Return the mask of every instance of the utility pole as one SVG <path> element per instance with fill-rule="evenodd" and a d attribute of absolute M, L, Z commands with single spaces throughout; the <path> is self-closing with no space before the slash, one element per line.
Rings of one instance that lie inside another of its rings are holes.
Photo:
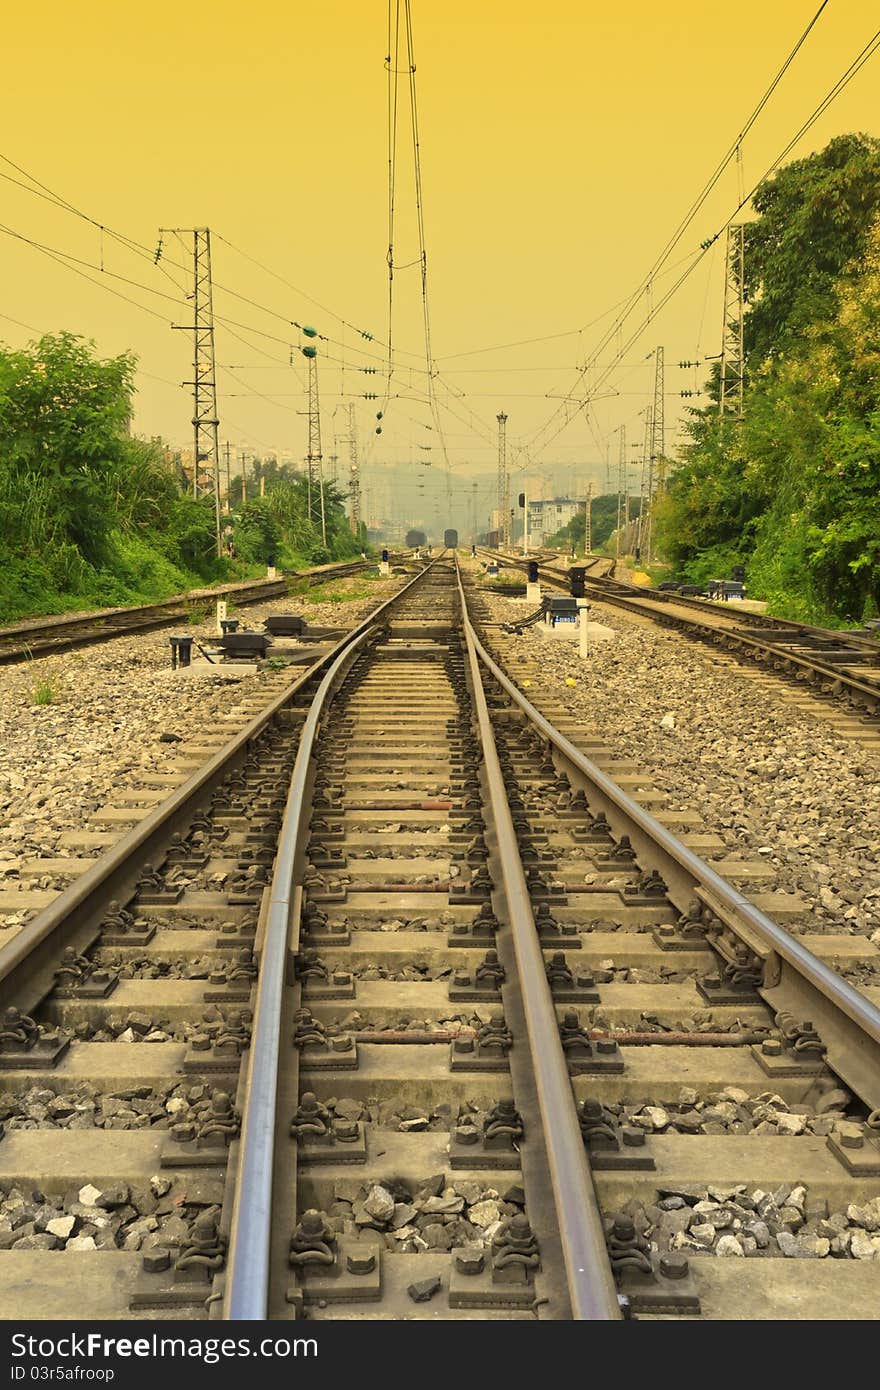
<path fill-rule="evenodd" d="M 655 497 L 659 491 L 658 481 L 663 465 L 665 450 L 664 371 L 664 349 L 662 345 L 657 347 L 655 354 L 655 373 L 653 406 L 651 417 L 651 436 L 648 479 L 646 538 L 647 557 L 649 561 L 653 558 L 652 548 L 653 538 L 653 513 Z"/>
<path fill-rule="evenodd" d="M 722 423 L 726 417 L 741 419 L 743 412 L 744 386 L 744 250 L 745 224 L 730 224 L 727 229 L 725 255 L 724 300 L 719 396 L 719 416 Z"/>
<path fill-rule="evenodd" d="M 477 482 L 473 482 L 471 488 L 471 522 L 472 544 L 476 546 L 477 540 L 478 529 L 477 522 L 477 498 L 478 486 Z"/>
<path fill-rule="evenodd" d="M 585 519 L 585 558 L 589 557 L 592 551 L 592 516 L 591 518 L 593 485 L 592 480 L 587 485 Z"/>
<path fill-rule="evenodd" d="M 188 229 L 173 229 L 176 236 L 192 236 L 193 256 L 193 323 L 184 325 L 172 325 L 175 329 L 193 332 L 193 380 L 185 383 L 193 388 L 193 494 L 196 498 L 214 491 L 216 545 L 218 557 L 222 554 L 220 519 L 220 476 L 219 423 L 217 406 L 211 264 L 210 230 L 206 227 Z M 200 467 L 203 462 L 206 466 L 203 474 Z M 159 229 L 162 233 L 172 229 Z"/>
<path fill-rule="evenodd" d="M 320 417 L 317 366 L 317 349 L 309 344 L 301 350 L 308 361 L 308 451 L 307 459 L 308 469 L 308 511 L 310 520 L 316 523 L 314 504 L 314 492 L 317 487 L 320 499 L 319 513 L 322 542 L 326 547 L 327 538 L 323 478 L 323 466 L 321 448 Z"/>
<path fill-rule="evenodd" d="M 335 485 L 338 480 L 338 456 L 335 452 L 329 456 L 329 463 L 330 467 L 329 472 L 329 481 Z"/>
<path fill-rule="evenodd" d="M 241 499 L 243 507 L 247 501 L 246 478 L 246 468 L 247 458 L 246 453 L 242 450 L 241 457 Z"/>
<path fill-rule="evenodd" d="M 349 422 L 348 435 L 342 439 L 342 443 L 348 442 L 349 452 L 349 512 L 351 529 L 356 538 L 359 538 L 361 518 L 361 494 L 359 470 L 355 410 L 354 402 L 349 402 L 348 407 L 348 414 Z"/>
<path fill-rule="evenodd" d="M 652 409 L 650 405 L 645 412 L 645 431 L 641 464 L 639 494 L 640 501 L 636 535 L 636 548 L 640 554 L 644 535 L 644 530 L 646 518 L 646 497 L 647 481 L 652 434 Z"/>
<path fill-rule="evenodd" d="M 626 488 L 626 471 L 627 467 L 626 448 L 626 428 L 623 424 L 620 428 L 618 471 L 617 482 L 617 521 L 615 558 L 619 560 L 621 551 L 621 529 L 623 518 L 623 499 Z M 628 525 L 628 499 L 627 497 L 626 514 L 626 521 Z M 624 536 L 624 548 L 627 540 Z"/>
<path fill-rule="evenodd" d="M 497 485 L 499 518 L 499 548 L 504 549 L 509 543 L 510 526 L 509 519 L 509 487 L 507 471 L 506 446 L 506 425 L 508 417 L 501 411 L 496 417 L 498 425 L 498 454 Z"/>
<path fill-rule="evenodd" d="M 226 513 L 231 512 L 231 484 L 230 461 L 230 444 L 228 440 L 225 443 L 225 460 L 226 482 Z"/>

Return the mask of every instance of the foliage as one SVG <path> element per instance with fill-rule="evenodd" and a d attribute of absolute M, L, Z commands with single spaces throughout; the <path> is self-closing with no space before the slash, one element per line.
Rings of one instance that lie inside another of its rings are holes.
<path fill-rule="evenodd" d="M 192 497 L 180 464 L 161 443 L 129 436 L 135 360 L 131 354 L 101 360 L 92 345 L 69 333 L 44 337 L 19 352 L 0 347 L 0 580 L 0 621 L 42 613 L 148 602 L 239 574 L 246 578 L 273 564 L 291 568 L 358 555 L 362 546 L 352 535 L 337 489 L 324 485 L 328 545 L 323 545 L 318 518 L 309 519 L 306 481 L 273 460 L 258 465 L 253 496 L 230 518 L 236 561 L 216 556 L 214 499 Z M 258 496 L 261 475 L 267 495 Z"/>
<path fill-rule="evenodd" d="M 618 493 L 600 495 L 591 499 L 591 538 L 592 548 L 595 552 L 610 539 L 617 527 Z M 585 536 L 585 511 L 576 513 L 568 523 L 547 539 L 546 545 L 570 549 L 573 543 L 576 551 L 583 552 Z M 630 497 L 630 518 L 634 519 L 639 515 L 640 504 L 639 497 Z"/>
<path fill-rule="evenodd" d="M 33 701 L 36 705 L 45 706 L 54 703 L 58 697 L 58 689 L 50 680 L 44 680 L 35 684 L 32 690 Z"/>
<path fill-rule="evenodd" d="M 331 484 L 323 484 L 327 545 L 323 543 L 320 514 L 320 492 L 313 488 L 311 513 L 309 507 L 308 480 L 285 467 L 268 471 L 265 494 L 261 498 L 258 493 L 244 505 L 237 508 L 232 517 L 236 553 L 240 557 L 286 568 L 295 568 L 303 564 L 318 565 L 352 557 L 360 553 L 361 546 L 354 536 L 344 512 L 342 494 Z"/>
<path fill-rule="evenodd" d="M 877 612 L 880 586 L 880 141 L 849 135 L 780 171 L 754 198 L 760 217 L 747 231 L 746 276 L 750 305 L 746 315 L 747 387 L 743 420 L 720 422 L 715 407 L 692 413 L 682 460 L 655 511 L 655 535 L 661 552 L 683 577 L 696 581 L 729 575 L 733 564 L 745 563 L 750 596 L 766 599 L 779 615 L 829 623 L 860 622 Z"/>
<path fill-rule="evenodd" d="M 176 470 L 160 443 L 133 438 L 128 433 L 135 362 L 129 353 L 102 361 L 93 346 L 67 333 L 44 337 L 21 351 L 0 350 L 0 545 L 5 559 L 0 575 L 0 614 L 6 619 L 42 612 L 147 601 L 223 576 L 226 568 L 216 557 L 212 506 L 181 494 Z"/>

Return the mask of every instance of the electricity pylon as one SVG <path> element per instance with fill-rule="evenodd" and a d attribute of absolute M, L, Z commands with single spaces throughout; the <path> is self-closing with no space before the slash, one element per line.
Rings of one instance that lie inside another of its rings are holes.
<path fill-rule="evenodd" d="M 310 345 L 301 349 L 308 362 L 308 443 L 307 466 L 308 471 L 307 500 L 309 519 L 317 525 L 316 509 L 314 503 L 316 490 L 320 499 L 318 512 L 323 545 L 326 546 L 327 540 L 320 424 L 320 412 L 318 386 L 317 349 Z"/>
<path fill-rule="evenodd" d="M 724 301 L 719 392 L 719 415 L 722 422 L 727 417 L 742 419 L 744 392 L 744 251 L 745 225 L 741 223 L 728 226 L 725 253 Z"/>
<path fill-rule="evenodd" d="M 213 493 L 215 500 L 215 523 L 217 554 L 222 554 L 220 515 L 220 456 L 214 342 L 210 233 L 208 227 L 187 229 L 160 229 L 160 233 L 173 231 L 178 237 L 191 236 L 193 251 L 193 323 L 184 325 L 172 325 L 176 329 L 193 332 L 193 380 L 183 383 L 193 388 L 193 495 L 197 498 Z"/>
<path fill-rule="evenodd" d="M 503 549 L 509 545 L 510 524 L 509 517 L 509 483 L 507 469 L 506 446 L 506 425 L 508 417 L 501 411 L 496 417 L 498 424 L 498 455 L 497 484 L 499 519 L 499 547 Z"/>
<path fill-rule="evenodd" d="M 351 529 L 356 538 L 359 537 L 361 517 L 361 498 L 357 440 L 355 406 L 351 401 L 348 405 L 348 415 L 349 423 L 348 434 L 340 442 L 348 444 L 349 452 L 349 512 Z"/>

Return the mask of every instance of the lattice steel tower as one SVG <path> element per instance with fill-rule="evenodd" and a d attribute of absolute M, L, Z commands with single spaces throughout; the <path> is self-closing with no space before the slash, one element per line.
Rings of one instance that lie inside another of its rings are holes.
<path fill-rule="evenodd" d="M 744 393 L 744 250 L 745 224 L 731 224 L 727 229 L 725 256 L 724 302 L 721 362 L 719 390 L 719 414 L 722 421 L 725 417 L 742 418 Z"/>
<path fill-rule="evenodd" d="M 628 524 L 628 505 L 624 508 L 624 497 L 626 493 L 628 504 L 627 481 L 626 425 L 622 425 L 619 430 L 619 448 L 617 486 L 617 523 L 615 537 L 615 558 L 619 560 L 621 552 L 621 534 L 624 523 L 624 513 L 626 513 L 626 524 Z M 625 548 L 627 542 L 625 533 L 623 539 Z"/>
<path fill-rule="evenodd" d="M 308 442 L 307 465 L 307 501 L 309 518 L 316 526 L 320 520 L 322 542 L 325 546 L 327 541 L 321 439 L 317 359 L 317 348 L 307 345 L 302 351 L 308 362 Z"/>
<path fill-rule="evenodd" d="M 173 231 L 178 237 L 191 236 L 193 251 L 193 323 L 172 327 L 193 333 L 193 380 L 185 383 L 193 388 L 193 493 L 196 498 L 214 493 L 217 553 L 221 555 L 220 514 L 220 467 L 219 422 L 217 406 L 210 234 L 209 227 L 188 229 L 161 229 L 162 232 Z"/>
<path fill-rule="evenodd" d="M 648 511 L 646 538 L 647 559 L 652 559 L 653 523 L 653 512 L 655 499 L 662 489 L 665 479 L 665 424 L 664 401 L 664 349 L 662 345 L 655 349 L 655 373 L 653 406 L 651 418 L 651 438 L 649 462 L 647 503 Z"/>
<path fill-rule="evenodd" d="M 499 548 L 505 548 L 509 543 L 510 524 L 509 515 L 509 482 L 507 470 L 506 445 L 506 431 L 507 415 L 501 411 L 496 417 L 498 425 L 498 458 L 497 483 L 499 518 Z"/>
<path fill-rule="evenodd" d="M 344 442 L 348 442 L 349 452 L 349 505 L 350 525 L 355 537 L 359 537 L 361 518 L 361 501 L 355 408 L 354 403 L 349 403 L 348 407 L 349 427 L 348 434 Z"/>

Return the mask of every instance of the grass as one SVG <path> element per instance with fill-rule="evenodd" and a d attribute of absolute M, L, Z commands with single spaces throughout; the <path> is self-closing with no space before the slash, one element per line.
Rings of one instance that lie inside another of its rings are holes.
<path fill-rule="evenodd" d="M 187 617 L 190 624 L 195 626 L 200 625 L 205 622 L 212 612 L 212 610 L 208 605 L 196 603 L 191 605 L 188 610 Z"/>
<path fill-rule="evenodd" d="M 526 578 L 524 574 L 517 577 L 497 577 L 482 576 L 482 582 L 485 586 L 502 593 L 506 590 L 520 590 L 524 588 L 526 583 Z"/>
<path fill-rule="evenodd" d="M 42 706 L 47 706 L 57 702 L 60 693 L 58 688 L 51 680 L 44 680 L 35 684 L 32 689 L 32 695 L 34 704 Z"/>

